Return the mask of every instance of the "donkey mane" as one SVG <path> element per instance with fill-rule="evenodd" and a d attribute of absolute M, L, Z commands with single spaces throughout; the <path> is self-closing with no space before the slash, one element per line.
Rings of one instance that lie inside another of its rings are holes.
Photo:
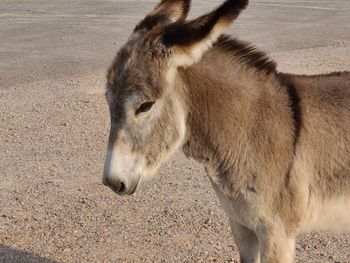
<path fill-rule="evenodd" d="M 281 73 L 276 70 L 277 65 L 266 53 L 259 50 L 253 45 L 247 42 L 236 39 L 229 35 L 224 34 L 218 38 L 218 39 L 213 45 L 212 49 L 207 52 L 219 51 L 219 53 L 223 53 L 230 56 L 232 60 L 241 62 L 241 63 L 266 74 L 274 74 L 283 87 L 285 88 L 289 98 L 289 102 L 293 115 L 293 119 L 295 126 L 295 143 L 297 140 L 301 127 L 301 121 L 300 99 L 298 94 L 291 79 L 291 75 Z"/>
<path fill-rule="evenodd" d="M 276 72 L 276 63 L 271 59 L 270 59 L 266 53 L 259 50 L 254 46 L 247 42 L 243 41 L 233 38 L 229 35 L 222 35 L 213 46 L 213 49 L 217 49 L 221 51 L 231 55 L 233 59 L 238 59 L 242 62 L 249 65 L 253 68 L 270 73 Z"/>
<path fill-rule="evenodd" d="M 236 39 L 229 35 L 225 34 L 220 36 L 213 46 L 208 52 L 217 52 L 225 54 L 225 56 L 241 63 L 264 74 L 274 74 L 282 87 L 288 95 L 289 101 L 288 103 L 292 113 L 294 128 L 294 146 L 297 144 L 302 126 L 302 118 L 300 100 L 298 92 L 291 78 L 292 75 L 281 73 L 277 71 L 277 65 L 266 53 L 259 50 L 253 45 L 247 42 Z"/>

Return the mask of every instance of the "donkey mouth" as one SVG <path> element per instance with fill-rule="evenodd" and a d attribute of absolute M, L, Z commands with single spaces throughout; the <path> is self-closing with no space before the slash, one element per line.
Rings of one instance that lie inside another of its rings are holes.
<path fill-rule="evenodd" d="M 135 194 L 136 190 L 137 191 L 140 181 L 140 179 L 130 191 L 125 193 L 124 195 L 131 195 Z"/>

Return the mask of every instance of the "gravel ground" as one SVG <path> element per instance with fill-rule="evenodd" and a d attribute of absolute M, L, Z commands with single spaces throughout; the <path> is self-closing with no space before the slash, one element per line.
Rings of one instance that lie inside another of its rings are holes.
<path fill-rule="evenodd" d="M 179 153 L 169 162 L 163 166 L 156 177 L 143 185 L 135 197 L 118 197 L 101 184 L 101 175 L 109 125 L 108 109 L 103 97 L 105 71 L 119 46 L 124 42 L 136 22 L 154 5 L 155 1 L 84 0 L 78 1 L 68 1 L 0 0 L 0 208 L 0 262 L 38 262 L 42 263 L 85 262 L 238 262 L 238 253 L 230 233 L 226 217 L 211 188 L 202 168 Z M 319 73 L 350 69 L 350 2 L 346 0 L 299 1 L 251 0 L 251 5 L 231 30 L 234 34 L 257 45 L 268 52 L 279 64 L 279 70 L 298 73 Z M 297 262 L 350 262 L 350 234 L 313 233 L 300 236 L 296 247 Z M 194 1 L 193 14 L 198 14 L 216 5 L 222 1 Z"/>

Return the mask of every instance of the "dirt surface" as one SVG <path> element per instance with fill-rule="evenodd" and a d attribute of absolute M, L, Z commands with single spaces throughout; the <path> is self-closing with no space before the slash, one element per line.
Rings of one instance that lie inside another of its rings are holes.
<path fill-rule="evenodd" d="M 101 184 L 101 175 L 109 126 L 109 116 L 103 95 L 105 72 L 117 49 L 126 39 L 136 22 L 154 5 L 156 1 L 121 1 L 91 0 L 69 1 L 0 0 L 0 241 L 0 262 L 38 262 L 42 263 L 67 262 L 238 262 L 238 253 L 229 230 L 226 217 L 201 167 L 179 154 L 163 166 L 156 177 L 142 185 L 136 196 L 123 198 L 117 196 Z M 271 54 L 279 64 L 279 70 L 306 74 L 350 70 L 350 2 L 346 0 L 301 1 L 297 0 L 251 0 L 251 5 L 232 28 L 232 32 L 242 39 L 250 41 Z M 314 233 L 300 236 L 296 248 L 297 262 L 350 262 L 350 234 L 339 234 Z M 222 1 L 194 1 L 193 14 L 198 15 Z"/>

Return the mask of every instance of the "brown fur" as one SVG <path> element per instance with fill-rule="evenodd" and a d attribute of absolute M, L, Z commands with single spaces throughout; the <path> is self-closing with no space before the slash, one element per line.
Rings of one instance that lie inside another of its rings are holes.
<path fill-rule="evenodd" d="M 128 43 L 122 48 L 108 73 L 107 96 L 111 112 L 112 122 L 109 149 L 116 157 L 110 153 L 106 161 L 104 182 L 120 194 L 130 194 L 136 190 L 140 177 L 151 174 L 180 146 L 187 156 L 195 159 L 204 165 L 214 189 L 229 217 L 231 227 L 241 255 L 241 262 L 293 262 L 295 238 L 302 231 L 332 229 L 330 230 L 350 230 L 350 217 L 346 212 L 350 207 L 350 72 L 335 73 L 315 76 L 301 76 L 278 73 L 274 62 L 250 45 L 226 36 L 220 36 L 228 20 L 232 21 L 246 5 L 248 1 L 232 0 L 223 3 L 229 10 L 223 11 L 222 7 L 196 20 L 184 23 L 180 15 L 173 26 L 166 22 L 133 34 Z M 204 26 L 186 28 L 196 36 L 187 40 L 174 38 L 168 43 L 163 36 L 180 36 L 185 25 L 199 24 Z M 139 108 L 145 101 L 155 103 L 148 113 L 140 113 Z M 113 168 L 113 157 L 122 168 Z M 142 171 L 143 175 L 132 174 Z"/>
<path fill-rule="evenodd" d="M 156 6 L 154 10 L 148 15 L 135 27 L 134 32 L 141 31 L 149 31 L 154 27 L 161 24 L 162 25 L 169 24 L 173 22 L 173 20 L 181 21 L 185 20 L 190 8 L 190 0 L 185 1 L 181 0 L 163 0 L 160 4 Z"/>

